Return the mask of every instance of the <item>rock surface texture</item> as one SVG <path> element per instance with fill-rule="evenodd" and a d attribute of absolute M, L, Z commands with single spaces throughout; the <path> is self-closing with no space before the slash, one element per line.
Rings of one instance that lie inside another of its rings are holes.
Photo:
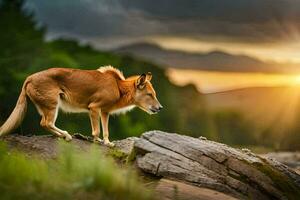
<path fill-rule="evenodd" d="M 260 157 L 252 153 L 248 149 L 239 150 L 220 143 L 207 140 L 204 138 L 194 138 L 182 135 L 174 134 L 158 131 L 151 131 L 143 134 L 140 139 L 136 140 L 134 144 L 134 150 L 136 154 L 136 162 L 138 167 L 143 171 L 157 176 L 184 182 L 197 186 L 211 189 L 228 194 L 239 199 L 300 199 L 300 176 L 292 170 L 280 163 L 274 160 Z"/>

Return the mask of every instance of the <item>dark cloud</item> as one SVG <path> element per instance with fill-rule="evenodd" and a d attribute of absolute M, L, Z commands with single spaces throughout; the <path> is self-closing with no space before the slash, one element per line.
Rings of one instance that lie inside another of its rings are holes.
<path fill-rule="evenodd" d="M 27 6 L 35 11 L 38 20 L 47 26 L 50 34 L 61 35 L 70 35 L 82 38 L 112 38 L 117 37 L 130 38 L 150 36 L 154 35 L 177 36 L 212 39 L 218 38 L 222 40 L 227 40 L 241 42 L 278 42 L 290 39 L 300 32 L 300 1 L 296 0 L 161 0 L 159 1 L 143 0 L 53 0 L 49 1 L 43 0 L 27 0 Z"/>
<path fill-rule="evenodd" d="M 176 18 L 174 19 L 183 18 L 187 19 L 190 18 L 195 18 L 205 20 L 210 20 L 227 21 L 240 23 L 269 21 L 276 17 L 287 17 L 291 19 L 295 17 L 299 19 L 299 14 L 300 2 L 293 0 L 199 0 L 163 0 L 158 3 L 160 4 L 154 4 L 153 1 L 145 0 L 124 0 L 126 1 L 121 1 L 123 6 L 128 9 L 142 10 L 146 13 L 155 17 L 170 18 Z"/>

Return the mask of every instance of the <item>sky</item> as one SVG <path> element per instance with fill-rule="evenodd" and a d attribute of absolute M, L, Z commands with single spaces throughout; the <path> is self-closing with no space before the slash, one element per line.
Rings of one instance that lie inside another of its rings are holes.
<path fill-rule="evenodd" d="M 84 43 L 89 43 L 98 49 L 110 49 L 131 43 L 143 41 L 151 41 L 157 43 L 165 48 L 194 52 L 206 52 L 214 50 L 220 50 L 235 54 L 246 54 L 264 60 L 279 62 L 285 62 L 300 63 L 300 0 L 161 0 L 157 1 L 149 0 L 53 0 L 27 0 L 26 8 L 33 10 L 39 23 L 47 26 L 48 33 L 46 38 L 50 39 L 60 37 L 75 38 Z"/>
<path fill-rule="evenodd" d="M 181 86 L 189 84 L 194 84 L 200 92 L 207 94 L 208 93 L 212 93 L 225 91 L 238 89 L 242 88 L 263 87 L 300 86 L 300 74 L 272 74 L 244 72 L 225 72 L 211 71 L 191 70 L 187 70 L 171 68 L 167 70 L 167 74 L 170 80 L 174 83 Z"/>

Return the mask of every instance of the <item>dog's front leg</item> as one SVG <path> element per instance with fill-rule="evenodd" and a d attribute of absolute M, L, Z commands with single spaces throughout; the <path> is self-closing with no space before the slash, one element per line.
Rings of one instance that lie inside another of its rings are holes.
<path fill-rule="evenodd" d="M 113 147 L 114 145 L 113 143 L 109 141 L 109 132 L 108 127 L 109 117 L 109 113 L 105 112 L 101 112 L 101 118 L 102 126 L 103 134 L 104 144 L 108 146 Z"/>
<path fill-rule="evenodd" d="M 99 113 L 99 109 L 94 108 L 90 108 L 89 115 L 91 123 L 92 129 L 92 134 L 94 138 L 94 142 L 102 142 L 102 141 L 99 137 L 100 132 L 100 128 Z"/>

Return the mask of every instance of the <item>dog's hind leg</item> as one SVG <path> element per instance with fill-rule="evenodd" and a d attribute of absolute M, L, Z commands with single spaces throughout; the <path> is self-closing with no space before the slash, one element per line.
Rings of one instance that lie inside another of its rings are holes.
<path fill-rule="evenodd" d="M 49 126 L 45 116 L 42 116 L 42 118 L 40 122 L 40 125 L 45 129 L 48 131 L 49 131 L 54 135 L 60 137 L 65 137 L 59 132 L 55 131 L 51 131 L 50 128 L 47 128 L 51 126 L 50 125 Z"/>
<path fill-rule="evenodd" d="M 72 136 L 66 131 L 60 129 L 55 126 L 55 122 L 57 117 L 58 107 L 57 108 L 49 110 L 50 109 L 46 109 L 40 108 L 40 109 L 42 113 L 42 118 L 40 123 L 43 128 L 44 128 L 53 134 L 59 137 L 61 137 L 65 138 L 66 141 L 68 141 L 72 140 Z"/>
<path fill-rule="evenodd" d="M 58 136 L 61 137 L 65 138 L 66 141 L 68 141 L 72 140 L 72 136 L 66 131 L 60 129 L 55 126 L 55 122 L 57 117 L 57 110 L 58 108 L 52 110 L 42 109 L 41 109 L 43 114 L 42 115 L 41 126 L 53 134 Z"/>
<path fill-rule="evenodd" d="M 40 122 L 40 124 L 43 128 L 47 130 L 56 136 L 65 138 L 68 141 L 72 139 L 71 135 L 66 131 L 64 131 L 60 129 L 55 126 L 55 122 L 57 117 L 59 105 L 59 95 L 60 89 L 55 87 L 53 87 L 49 89 L 49 84 L 39 84 L 32 82 L 27 85 L 27 94 L 31 100 L 34 104 L 42 118 Z"/>

